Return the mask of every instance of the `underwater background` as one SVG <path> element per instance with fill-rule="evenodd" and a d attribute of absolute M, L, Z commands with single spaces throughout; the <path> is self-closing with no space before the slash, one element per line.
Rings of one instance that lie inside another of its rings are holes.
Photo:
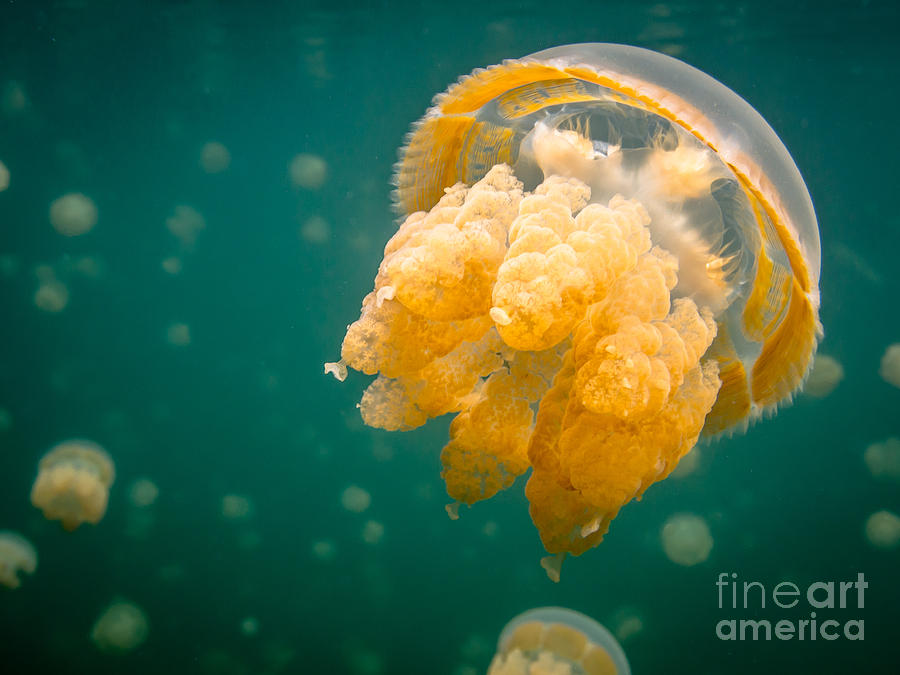
<path fill-rule="evenodd" d="M 900 220 L 896 200 L 899 6 L 892 2 L 605 2 L 379 3 L 66 0 L 62 2 L 4 2 L 0 10 L 0 159 L 10 172 L 9 188 L 0 194 L 0 529 L 16 530 L 35 545 L 39 566 L 16 590 L 0 589 L 0 671 L 7 673 L 423 673 L 469 675 L 486 672 L 502 625 L 527 608 L 555 604 L 586 612 L 618 634 L 634 673 L 900 672 L 896 627 L 900 605 L 900 550 L 875 548 L 863 534 L 867 517 L 878 510 L 900 511 L 898 482 L 873 475 L 863 458 L 867 446 L 900 434 L 900 390 L 878 376 L 882 353 L 900 338 Z M 355 407 L 369 378 L 355 374 L 341 385 L 321 370 L 338 356 L 346 325 L 355 319 L 396 223 L 390 200 L 392 166 L 405 135 L 436 94 L 472 69 L 573 42 L 620 42 L 666 52 L 708 73 L 742 95 L 776 129 L 805 178 L 818 216 L 822 243 L 820 351 L 841 362 L 845 379 L 824 399 L 799 395 L 793 405 L 737 436 L 700 444 L 694 472 L 653 485 L 641 502 L 624 507 L 601 546 L 564 562 L 560 584 L 551 583 L 538 563 L 544 552 L 528 516 L 521 478 L 514 487 L 449 519 L 439 460 L 449 419 L 401 435 L 365 428 Z M 716 622 L 735 617 L 806 619 L 810 608 L 757 612 L 719 609 L 715 582 L 721 571 L 766 584 L 867 579 L 865 607 L 830 611 L 829 617 L 865 620 L 863 641 L 721 641 Z M 117 467 L 105 519 L 68 534 L 28 502 L 41 455 L 68 438 L 88 438 L 105 448 Z M 150 627 L 145 642 L 125 653 L 105 653 L 90 638 L 96 618 L 117 598 L 139 605 Z M 686 568 L 667 559 L 659 539 L 666 518 L 685 511 L 704 518 L 715 542 L 706 562 Z M 83 236 L 64 237 L 49 224 L 49 203 L 70 191 L 88 194 L 98 210 L 97 226 Z M 159 495 L 143 506 L 131 488 L 139 478 L 151 481 Z M 314 156 L 303 179 L 290 169 L 298 154 Z"/>

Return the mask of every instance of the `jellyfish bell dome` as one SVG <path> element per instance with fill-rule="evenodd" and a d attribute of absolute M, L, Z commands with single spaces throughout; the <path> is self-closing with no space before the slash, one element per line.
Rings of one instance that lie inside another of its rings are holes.
<path fill-rule="evenodd" d="M 527 611 L 512 619 L 504 628 L 499 638 L 497 652 L 488 671 L 488 675 L 551 675 L 558 672 L 570 672 L 576 675 L 630 675 L 630 668 L 624 651 L 610 632 L 595 620 L 574 610 L 557 607 L 544 607 Z"/>

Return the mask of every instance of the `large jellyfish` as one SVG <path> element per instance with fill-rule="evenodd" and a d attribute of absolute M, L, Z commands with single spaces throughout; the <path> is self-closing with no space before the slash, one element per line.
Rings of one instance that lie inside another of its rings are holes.
<path fill-rule="evenodd" d="M 562 46 L 475 72 L 451 86 L 413 128 L 397 166 L 395 202 L 406 218 L 386 246 L 372 292 L 363 299 L 361 317 L 348 328 L 339 360 L 324 369 L 343 380 L 349 367 L 376 377 L 362 396 L 360 408 L 365 424 L 389 430 L 410 430 L 441 414 L 455 414 L 441 459 L 449 496 L 466 505 L 491 496 L 531 469 L 526 489 L 531 515 L 548 552 L 579 554 L 598 544 L 621 507 L 670 473 L 701 436 L 735 430 L 789 402 L 804 380 L 819 340 L 819 240 L 815 214 L 805 185 L 784 144 L 754 109 L 721 83 L 675 59 L 638 48 L 604 43 Z"/>
<path fill-rule="evenodd" d="M 630 667 L 622 648 L 608 630 L 589 617 L 573 610 L 555 607 L 532 609 L 516 617 L 507 624 L 499 638 L 497 652 L 488 670 L 488 675 L 559 675 L 578 673 L 586 675 L 630 675 Z"/>
<path fill-rule="evenodd" d="M 32 544 L 26 539 L 17 533 L 9 531 L 0 531 L 0 583 L 12 589 L 18 588 L 21 584 L 20 573 L 33 574 L 37 567 L 37 554 Z"/>
<path fill-rule="evenodd" d="M 76 439 L 63 442 L 51 449 L 40 461 L 38 475 L 31 491 L 31 501 L 34 506 L 41 509 L 48 520 L 60 520 L 65 530 L 72 531 L 85 522 L 96 524 L 103 518 L 107 508 L 109 489 L 115 478 L 114 466 L 110 457 L 99 445 L 87 440 Z"/>

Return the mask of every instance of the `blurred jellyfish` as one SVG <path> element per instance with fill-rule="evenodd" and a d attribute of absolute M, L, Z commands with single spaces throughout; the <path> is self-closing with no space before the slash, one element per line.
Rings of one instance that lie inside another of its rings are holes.
<path fill-rule="evenodd" d="M 51 313 L 61 312 L 67 306 L 69 299 L 69 292 L 67 286 L 57 278 L 52 267 L 48 265 L 38 265 L 35 269 L 35 273 L 38 279 L 38 287 L 34 295 L 34 305 L 44 311 Z"/>
<path fill-rule="evenodd" d="M 683 478 L 692 474 L 696 471 L 699 466 L 701 457 L 701 451 L 699 446 L 695 446 L 682 458 L 670 475 L 673 478 Z"/>
<path fill-rule="evenodd" d="M 496 521 L 490 520 L 484 523 L 482 528 L 482 532 L 486 537 L 490 538 L 494 538 L 497 534 L 499 530 L 499 525 Z"/>
<path fill-rule="evenodd" d="M 258 634 L 260 625 L 258 619 L 252 616 L 248 616 L 241 621 L 240 628 L 242 634 L 247 637 L 252 637 Z"/>
<path fill-rule="evenodd" d="M 247 520 L 252 514 L 253 508 L 252 503 L 248 497 L 235 494 L 227 494 L 222 498 L 221 509 L 221 513 L 226 519 L 233 520 Z"/>
<path fill-rule="evenodd" d="M 114 465 L 108 454 L 97 444 L 82 438 L 62 442 L 50 450 L 40 461 L 38 475 L 31 491 L 31 503 L 43 511 L 45 518 L 52 520 L 60 520 L 66 531 L 72 531 L 85 522 L 96 524 L 102 519 L 106 511 L 110 487 L 115 477 Z"/>
<path fill-rule="evenodd" d="M 335 543 L 331 540 L 317 540 L 311 546 L 311 551 L 314 557 L 323 562 L 329 562 L 335 558 L 337 551 Z"/>
<path fill-rule="evenodd" d="M 355 485 L 350 485 L 341 493 L 341 503 L 344 509 L 352 512 L 361 513 L 368 509 L 371 503 L 371 497 L 368 491 Z"/>
<path fill-rule="evenodd" d="M 88 255 L 86 256 L 81 256 L 74 260 L 71 265 L 71 269 L 78 274 L 85 278 L 96 280 L 101 278 L 104 273 L 104 265 L 103 261 L 93 256 Z"/>
<path fill-rule="evenodd" d="M 12 531 L 0 531 L 0 583 L 12 589 L 18 588 L 21 584 L 20 573 L 33 574 L 37 566 L 37 554 L 32 544 L 22 536 Z"/>
<path fill-rule="evenodd" d="M 0 254 L 0 276 L 10 278 L 16 275 L 20 267 L 20 262 L 14 255 L 8 254 Z"/>
<path fill-rule="evenodd" d="M 91 638 L 94 643 L 101 651 L 110 652 L 126 652 L 134 649 L 140 645 L 146 640 L 149 629 L 147 617 L 141 608 L 130 602 L 123 600 L 116 600 L 109 605 L 97 620 L 91 631 Z"/>
<path fill-rule="evenodd" d="M 231 156 L 229 150 L 222 143 L 215 141 L 205 143 L 201 150 L 200 164 L 203 170 L 209 174 L 214 174 L 223 172 L 229 168 L 231 160 Z"/>
<path fill-rule="evenodd" d="M 7 408 L 0 407 L 0 433 L 4 433 L 8 431 L 12 428 L 13 423 L 13 419 L 12 414 Z"/>
<path fill-rule="evenodd" d="M 892 512 L 885 510 L 881 510 L 870 515 L 865 522 L 865 535 L 870 544 L 876 548 L 883 549 L 893 549 L 900 545 L 900 518 Z"/>
<path fill-rule="evenodd" d="M 188 324 L 181 322 L 174 322 L 167 327 L 166 336 L 167 342 L 174 346 L 182 347 L 190 345 L 191 339 L 190 328 Z"/>
<path fill-rule="evenodd" d="M 4 191 L 9 188 L 10 178 L 10 173 L 8 169 L 4 163 L 0 160 L 0 192 Z"/>
<path fill-rule="evenodd" d="M 900 438 L 891 437 L 881 442 L 873 443 L 867 447 L 864 454 L 864 460 L 869 470 L 874 477 L 891 479 L 900 481 Z"/>
<path fill-rule="evenodd" d="M 692 566 L 706 561 L 713 546 L 713 540 L 708 525 L 704 519 L 696 515 L 688 513 L 674 514 L 668 518 L 661 531 L 662 544 L 666 555 L 674 563 L 685 566 Z"/>
<path fill-rule="evenodd" d="M 181 243 L 185 249 L 192 249 L 195 244 L 200 231 L 206 228 L 206 222 L 202 214 L 192 207 L 185 205 L 179 205 L 175 207 L 174 214 L 166 219 L 166 225 L 168 229 Z"/>
<path fill-rule="evenodd" d="M 619 641 L 624 642 L 644 631 L 644 622 L 640 613 L 632 607 L 623 607 L 616 611 L 611 620 L 611 625 L 615 635 Z"/>
<path fill-rule="evenodd" d="M 132 504 L 137 507 L 143 508 L 151 506 L 157 499 L 159 494 L 159 490 L 156 484 L 148 478 L 139 478 L 132 483 L 129 492 L 129 499 Z"/>
<path fill-rule="evenodd" d="M 900 343 L 894 343 L 887 348 L 881 360 L 880 369 L 880 374 L 883 379 L 896 387 L 900 388 Z"/>
<path fill-rule="evenodd" d="M 815 355 L 812 367 L 804 386 L 803 393 L 816 398 L 824 398 L 832 392 L 844 378 L 844 368 L 834 357 L 819 353 Z"/>
<path fill-rule="evenodd" d="M 29 99 L 22 85 L 16 81 L 9 81 L 4 85 L 0 99 L 0 108 L 6 115 L 12 115 L 20 113 L 27 109 L 29 104 Z"/>
<path fill-rule="evenodd" d="M 331 230 L 329 223 L 323 218 L 319 216 L 312 216 L 304 222 L 300 229 L 300 235 L 303 240 L 312 244 L 326 244 L 330 238 Z"/>
<path fill-rule="evenodd" d="M 49 211 L 49 216 L 52 226 L 62 235 L 71 237 L 81 235 L 89 231 L 96 225 L 98 217 L 98 211 L 94 202 L 88 197 L 81 193 L 68 193 L 58 198 L 51 203 Z"/>
<path fill-rule="evenodd" d="M 180 274 L 183 266 L 180 258 L 176 256 L 170 256 L 161 261 L 161 267 L 166 273 L 174 276 Z"/>
<path fill-rule="evenodd" d="M 362 533 L 362 538 L 365 543 L 372 545 L 378 544 L 383 538 L 385 529 L 383 524 L 377 521 L 369 520 L 364 525 Z"/>
<path fill-rule="evenodd" d="M 488 670 L 488 675 L 564 675 L 578 673 L 589 675 L 630 675 L 630 668 L 624 652 L 619 644 L 606 628 L 588 616 L 572 610 L 558 607 L 546 607 L 527 611 L 511 620 L 500 635 L 497 652 Z"/>
<path fill-rule="evenodd" d="M 302 153 L 295 156 L 292 160 L 289 166 L 289 171 L 291 182 L 295 187 L 313 190 L 321 188 L 324 184 L 327 178 L 328 170 L 327 164 L 324 159 L 316 155 Z"/>

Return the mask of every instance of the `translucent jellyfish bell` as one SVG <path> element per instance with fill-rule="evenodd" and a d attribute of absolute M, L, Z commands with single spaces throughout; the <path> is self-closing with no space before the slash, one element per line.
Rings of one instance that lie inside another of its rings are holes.
<path fill-rule="evenodd" d="M 107 508 L 109 489 L 115 478 L 115 470 L 111 457 L 98 445 L 88 440 L 74 439 L 59 444 L 50 450 L 40 461 L 38 475 L 32 488 L 31 503 L 41 509 L 48 520 L 60 520 L 65 530 L 72 531 L 85 522 L 96 524 L 103 518 Z"/>
<path fill-rule="evenodd" d="M 630 675 L 630 668 L 624 651 L 609 631 L 590 617 L 572 610 L 558 607 L 544 607 L 530 610 L 512 619 L 503 630 L 499 639 L 497 652 L 488 671 L 488 675 L 554 675 L 558 673 L 570 673 L 574 675 Z"/>
<path fill-rule="evenodd" d="M 549 553 L 581 553 L 600 542 L 620 507 L 671 472 L 701 436 L 740 428 L 791 399 L 806 377 L 819 337 L 819 237 L 809 193 L 787 150 L 759 114 L 735 93 L 705 74 L 668 56 L 622 45 L 586 44 L 560 47 L 473 72 L 449 87 L 411 130 L 395 175 L 397 209 L 407 217 L 386 247 L 373 291 L 363 299 L 360 318 L 347 329 L 340 360 L 324 369 L 343 380 L 349 367 L 376 376 L 359 403 L 365 424 L 389 430 L 410 430 L 437 416 L 456 413 L 442 459 L 449 496 L 466 505 L 492 496 L 532 468 L 526 490 L 533 520 Z"/>

